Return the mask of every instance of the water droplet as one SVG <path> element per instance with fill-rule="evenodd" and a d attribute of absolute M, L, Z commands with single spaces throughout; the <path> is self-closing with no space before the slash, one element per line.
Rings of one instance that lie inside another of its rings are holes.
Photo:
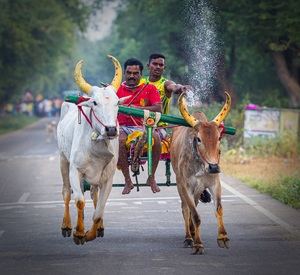
<path fill-rule="evenodd" d="M 212 7 L 204 0 L 191 0 L 186 2 L 186 14 L 188 15 L 185 20 L 187 29 L 186 32 L 186 43 L 185 47 L 188 54 L 189 74 L 189 79 L 194 89 L 193 93 L 188 94 L 188 105 L 198 105 L 202 103 L 202 101 L 207 100 L 212 94 L 215 88 L 216 74 L 216 68 L 218 57 L 218 53 L 219 43 L 216 32 L 215 13 Z"/>

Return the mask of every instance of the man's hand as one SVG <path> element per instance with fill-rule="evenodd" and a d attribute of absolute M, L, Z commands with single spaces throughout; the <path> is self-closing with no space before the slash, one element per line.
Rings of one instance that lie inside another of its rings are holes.
<path fill-rule="evenodd" d="M 192 87 L 190 85 L 186 85 L 176 84 L 176 87 L 174 93 L 176 94 L 180 94 L 184 92 L 192 91 Z"/>
<path fill-rule="evenodd" d="M 158 104 L 155 104 L 151 106 L 146 106 L 142 107 L 140 106 L 136 108 L 138 108 L 151 111 L 154 112 L 160 112 L 161 114 L 162 110 L 162 104 L 160 103 L 156 103 Z"/>
<path fill-rule="evenodd" d="M 167 80 L 165 83 L 165 92 L 167 97 L 171 97 L 172 93 L 179 94 L 186 92 L 194 89 L 191 86 L 187 85 L 176 84 L 176 83 L 170 80 Z"/>

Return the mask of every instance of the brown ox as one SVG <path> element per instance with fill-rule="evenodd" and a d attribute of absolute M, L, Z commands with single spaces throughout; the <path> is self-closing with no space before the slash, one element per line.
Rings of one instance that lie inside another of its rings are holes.
<path fill-rule="evenodd" d="M 208 121 L 204 113 L 200 112 L 190 115 L 187 109 L 185 94 L 182 94 L 179 98 L 179 108 L 182 115 L 191 127 L 178 127 L 173 131 L 170 149 L 171 159 L 172 166 L 176 175 L 177 188 L 182 202 L 182 212 L 185 224 L 185 239 L 184 243 L 185 247 L 194 247 L 194 254 L 202 254 L 205 250 L 200 235 L 200 226 L 201 220 L 196 208 L 203 191 L 208 188 L 213 197 L 218 225 L 218 236 L 217 241 L 220 248 L 229 247 L 229 239 L 223 223 L 223 211 L 221 201 L 221 188 L 219 174 L 220 143 L 221 131 L 220 124 L 225 118 L 230 110 L 231 100 L 229 94 L 225 92 L 226 96 L 226 101 L 220 113 L 212 121 Z"/>

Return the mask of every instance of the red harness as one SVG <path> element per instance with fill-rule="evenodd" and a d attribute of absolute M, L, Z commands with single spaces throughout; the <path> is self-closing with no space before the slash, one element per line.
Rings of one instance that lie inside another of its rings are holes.
<path fill-rule="evenodd" d="M 89 118 L 83 110 L 82 106 L 77 105 L 83 102 L 88 101 L 90 98 L 85 97 L 81 96 L 78 99 L 78 101 L 76 103 L 79 111 L 78 116 L 79 125 L 81 122 L 81 118 L 80 114 L 84 114 L 83 115 L 91 127 L 91 128 L 95 128 L 92 125 L 92 119 L 93 115 L 94 117 L 102 126 L 107 127 L 96 115 L 93 109 L 91 107 L 90 111 Z M 118 123 L 116 120 L 116 124 L 118 125 Z"/>

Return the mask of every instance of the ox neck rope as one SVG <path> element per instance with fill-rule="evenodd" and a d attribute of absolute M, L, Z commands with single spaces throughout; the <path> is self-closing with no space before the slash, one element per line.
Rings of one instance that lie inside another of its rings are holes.
<path fill-rule="evenodd" d="M 83 110 L 82 106 L 77 106 L 79 110 L 78 119 L 78 123 L 81 124 L 81 118 L 80 114 L 82 113 L 86 120 L 88 122 L 92 129 L 94 129 L 93 125 L 92 124 L 92 114 L 96 120 L 104 127 L 107 127 L 96 115 L 92 107 L 90 110 L 89 118 L 88 116 L 87 116 Z"/>

